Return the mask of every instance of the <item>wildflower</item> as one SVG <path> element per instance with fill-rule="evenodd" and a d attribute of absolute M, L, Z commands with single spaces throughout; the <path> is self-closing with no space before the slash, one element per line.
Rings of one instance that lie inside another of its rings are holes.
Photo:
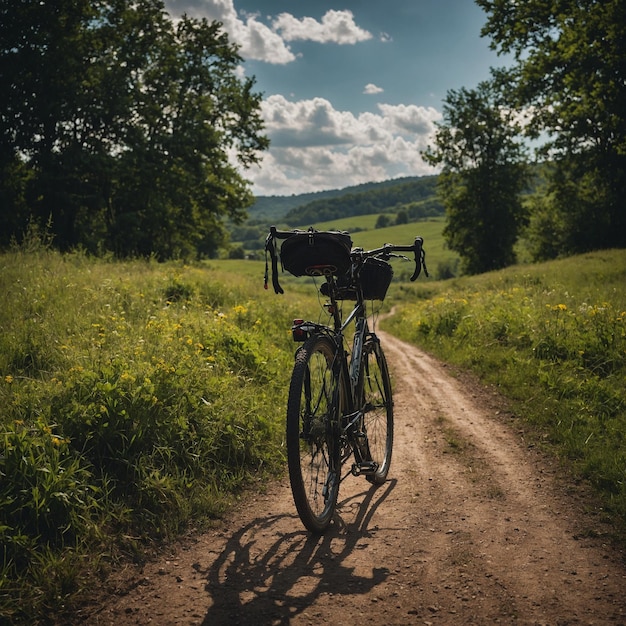
<path fill-rule="evenodd" d="M 5 382 L 9 384 L 12 384 L 14 380 L 13 376 L 11 375 L 6 375 L 5 378 Z"/>
<path fill-rule="evenodd" d="M 123 382 L 129 382 L 134 383 L 135 381 L 135 377 L 131 375 L 131 374 L 127 372 L 123 372 L 120 377 L 120 381 Z"/>

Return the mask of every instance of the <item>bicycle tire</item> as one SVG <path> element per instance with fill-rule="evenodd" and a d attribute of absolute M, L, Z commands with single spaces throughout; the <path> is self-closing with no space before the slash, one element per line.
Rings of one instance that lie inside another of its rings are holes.
<path fill-rule="evenodd" d="M 375 472 L 366 475 L 367 480 L 374 484 L 380 485 L 385 482 L 389 471 L 392 455 L 394 430 L 392 388 L 389 373 L 385 356 L 377 337 L 371 335 L 364 344 L 358 396 L 361 400 L 364 413 L 361 428 L 366 437 L 361 445 L 361 455 L 365 461 L 373 461 L 378 465 Z"/>
<path fill-rule="evenodd" d="M 330 338 L 322 335 L 315 335 L 306 340 L 297 352 L 288 396 L 286 435 L 289 475 L 294 502 L 300 518 L 306 528 L 317 535 L 323 533 L 330 524 L 336 506 L 340 480 L 340 464 L 339 419 L 342 377 L 338 374 L 339 366 L 336 347 Z"/>

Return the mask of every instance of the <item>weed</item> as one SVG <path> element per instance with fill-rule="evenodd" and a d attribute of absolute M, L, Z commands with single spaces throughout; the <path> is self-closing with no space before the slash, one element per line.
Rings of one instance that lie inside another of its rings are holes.
<path fill-rule="evenodd" d="M 446 359 L 474 370 L 514 400 L 514 410 L 547 436 L 541 440 L 552 444 L 555 453 L 571 465 L 574 471 L 594 485 L 618 520 L 626 521 L 626 389 L 623 383 L 626 373 L 626 292 L 624 286 L 626 251 L 604 251 L 599 253 L 533 266 L 521 266 L 504 271 L 427 285 L 430 297 L 403 304 L 385 325 L 397 335 L 423 346 Z M 412 292 L 398 292 L 406 300 Z"/>
<path fill-rule="evenodd" d="M 81 254 L 61 255 L 29 240 L 28 248 L 16 248 L 0 257 L 0 284 L 6 305 L 0 308 L 0 537 L 2 541 L 0 604 L 0 620 L 31 622 L 60 610 L 82 586 L 97 554 L 140 549 L 142 543 L 175 535 L 190 524 L 222 513 L 229 500 L 246 484 L 283 469 L 283 408 L 288 380 L 284 375 L 292 363 L 292 348 L 287 331 L 294 316 L 289 304 L 269 297 L 261 303 L 248 299 L 254 286 L 245 276 L 225 275 L 206 266 L 161 265 L 151 261 L 121 262 L 90 259 Z"/>

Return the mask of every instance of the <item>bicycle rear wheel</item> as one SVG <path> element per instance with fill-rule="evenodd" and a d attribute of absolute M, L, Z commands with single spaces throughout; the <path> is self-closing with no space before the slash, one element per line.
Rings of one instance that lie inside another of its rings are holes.
<path fill-rule="evenodd" d="M 362 456 L 364 461 L 373 461 L 376 465 L 376 470 L 372 473 L 366 475 L 367 479 L 374 484 L 382 484 L 386 479 L 391 462 L 393 442 L 393 405 L 391 384 L 385 356 L 377 338 L 373 335 L 364 343 L 363 358 L 358 397 L 363 401 L 363 419 L 362 430 L 365 434 L 365 441 L 360 447 Z"/>
<path fill-rule="evenodd" d="M 339 442 L 340 378 L 335 344 L 327 337 L 319 335 L 309 338 L 297 352 L 289 391 L 286 435 L 289 473 L 292 492 L 298 513 L 305 527 L 315 533 L 323 533 L 330 523 L 336 506 L 340 480 Z"/>

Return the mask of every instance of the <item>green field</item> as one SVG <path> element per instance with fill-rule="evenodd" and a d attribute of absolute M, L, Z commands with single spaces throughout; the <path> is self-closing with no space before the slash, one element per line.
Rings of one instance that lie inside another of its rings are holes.
<path fill-rule="evenodd" d="M 317 318 L 320 306 L 310 280 L 283 275 L 284 296 L 263 289 L 264 262 L 219 260 L 193 265 L 147 261 L 119 262 L 76 254 L 63 255 L 32 244 L 0 255 L 0 287 L 4 296 L 0 311 L 0 536 L 3 547 L 0 582 L 0 623 L 30 623 L 71 610 L 73 599 L 126 555 L 140 555 L 155 540 L 168 540 L 191 526 L 200 527 L 223 513 L 243 489 L 262 489 L 265 482 L 284 471 L 283 421 L 294 346 L 290 337 L 291 319 L 301 316 Z M 443 281 L 421 278 L 414 284 L 401 279 L 412 270 L 412 264 L 395 261 L 396 277 L 384 306 L 398 310 L 385 328 L 496 385 L 511 400 L 516 416 L 541 446 L 561 460 L 566 473 L 593 486 L 617 532 L 626 518 L 626 250 L 600 252 L 538 265 L 522 265 L 489 274 Z M 355 234 L 355 244 L 372 247 L 387 241 L 408 243 L 415 234 L 423 235 L 431 264 L 438 256 L 432 245 L 442 224 L 431 221 Z"/>

